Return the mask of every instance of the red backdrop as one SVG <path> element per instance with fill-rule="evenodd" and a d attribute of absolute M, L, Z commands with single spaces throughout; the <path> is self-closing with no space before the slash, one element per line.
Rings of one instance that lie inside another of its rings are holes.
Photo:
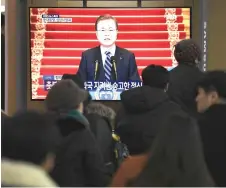
<path fill-rule="evenodd" d="M 119 29 L 117 45 L 132 51 L 135 55 L 139 73 L 149 64 L 156 64 L 164 66 L 168 68 L 176 66 L 177 63 L 172 55 L 173 46 L 181 39 L 190 38 L 190 9 L 186 8 L 154 8 L 130 9 L 88 8 L 32 8 L 30 11 L 30 25 L 31 47 L 31 59 L 32 93 L 32 99 L 44 99 L 47 93 L 44 89 L 42 75 L 61 75 L 65 73 L 75 74 L 79 66 L 81 54 L 84 50 L 99 45 L 96 38 L 94 25 L 98 16 L 104 14 L 110 14 L 116 18 L 119 23 Z M 42 18 L 42 14 L 56 14 L 61 17 L 72 18 L 72 23 L 43 23 Z"/>

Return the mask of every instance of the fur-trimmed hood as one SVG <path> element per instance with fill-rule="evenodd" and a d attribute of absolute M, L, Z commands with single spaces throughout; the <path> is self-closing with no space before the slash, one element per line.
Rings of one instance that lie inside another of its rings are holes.
<path fill-rule="evenodd" d="M 108 107 L 105 105 L 101 103 L 96 102 L 92 102 L 86 107 L 85 112 L 87 114 L 97 114 L 102 117 L 107 118 L 109 121 L 110 122 L 115 119 L 116 115 L 115 111 L 112 108 Z"/>
<path fill-rule="evenodd" d="M 2 159 L 1 164 L 1 184 L 4 186 L 20 186 L 37 187 L 58 187 L 55 183 L 50 177 L 41 167 L 34 165 L 30 163 L 15 161 L 6 159 Z"/>

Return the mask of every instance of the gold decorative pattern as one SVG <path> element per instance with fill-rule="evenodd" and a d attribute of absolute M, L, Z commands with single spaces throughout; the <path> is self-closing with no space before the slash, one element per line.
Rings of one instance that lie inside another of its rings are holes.
<path fill-rule="evenodd" d="M 41 61 L 43 57 L 43 50 L 45 47 L 44 45 L 45 39 L 46 23 L 42 22 L 42 15 L 44 14 L 48 14 L 48 9 L 46 8 L 38 8 L 37 11 L 37 21 L 35 25 L 36 30 L 34 33 L 34 38 L 33 43 L 34 43 L 33 47 L 31 51 L 31 69 L 32 87 L 32 99 L 36 99 L 38 96 L 37 89 L 38 91 L 39 85 L 40 71 L 41 65 Z M 32 13 L 32 8 L 31 11 Z"/>
<path fill-rule="evenodd" d="M 165 14 L 164 16 L 166 19 L 167 28 L 168 32 L 168 38 L 170 45 L 171 52 L 172 64 L 173 67 L 177 66 L 177 62 L 174 56 L 174 47 L 176 43 L 180 40 L 180 32 L 178 30 L 178 25 L 177 21 L 176 8 L 166 8 L 165 10 Z"/>
<path fill-rule="evenodd" d="M 185 27 L 186 37 L 186 39 L 190 38 L 190 9 L 188 8 L 184 8 L 182 9 L 183 23 Z"/>

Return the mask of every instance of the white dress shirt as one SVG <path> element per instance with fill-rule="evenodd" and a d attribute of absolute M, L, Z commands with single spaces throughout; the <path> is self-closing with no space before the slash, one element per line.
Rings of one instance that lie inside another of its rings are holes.
<path fill-rule="evenodd" d="M 104 53 L 109 52 L 110 52 L 110 56 L 114 56 L 115 54 L 116 49 L 116 45 L 114 44 L 112 47 L 108 48 L 101 46 L 100 45 L 101 54 L 102 58 L 103 66 L 105 65 L 105 61 L 107 57 L 108 56 Z"/>

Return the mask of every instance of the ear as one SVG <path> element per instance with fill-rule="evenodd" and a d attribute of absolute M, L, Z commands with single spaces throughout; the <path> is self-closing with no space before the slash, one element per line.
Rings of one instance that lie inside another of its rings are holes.
<path fill-rule="evenodd" d="M 116 30 L 116 35 L 118 35 L 118 30 Z"/>
<path fill-rule="evenodd" d="M 77 110 L 82 113 L 84 112 L 84 106 L 82 101 L 79 105 Z"/>
<path fill-rule="evenodd" d="M 219 99 L 219 96 L 217 92 L 216 91 L 212 91 L 211 94 L 211 99 L 215 101 Z"/>
<path fill-rule="evenodd" d="M 208 95 L 209 97 L 209 101 L 210 99 L 211 104 L 215 104 L 219 102 L 219 96 L 217 92 L 215 91 L 211 91 Z"/>
<path fill-rule="evenodd" d="M 55 155 L 51 153 L 47 154 L 45 161 L 40 165 L 45 169 L 43 170 L 46 170 L 48 172 L 50 172 L 53 168 L 55 165 Z"/>

